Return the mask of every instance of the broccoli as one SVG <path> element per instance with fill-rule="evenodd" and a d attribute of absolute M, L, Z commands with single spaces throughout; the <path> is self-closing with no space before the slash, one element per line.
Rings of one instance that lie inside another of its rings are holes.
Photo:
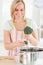
<path fill-rule="evenodd" d="M 33 31 L 33 29 L 28 26 L 27 25 L 24 29 L 24 33 L 27 34 L 27 35 L 32 33 Z"/>
<path fill-rule="evenodd" d="M 33 31 L 33 29 L 28 26 L 27 25 L 24 29 L 24 33 L 27 35 L 32 33 Z M 27 46 L 28 43 L 25 39 L 24 41 Z"/>

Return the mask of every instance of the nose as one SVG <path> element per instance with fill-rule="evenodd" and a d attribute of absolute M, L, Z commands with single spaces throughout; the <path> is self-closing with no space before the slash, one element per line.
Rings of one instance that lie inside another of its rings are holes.
<path fill-rule="evenodd" d="M 21 11 L 18 11 L 18 15 L 21 16 Z"/>

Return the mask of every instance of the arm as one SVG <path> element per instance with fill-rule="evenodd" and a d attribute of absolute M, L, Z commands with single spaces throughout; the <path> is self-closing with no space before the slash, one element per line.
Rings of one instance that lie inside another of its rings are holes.
<path fill-rule="evenodd" d="M 10 33 L 8 31 L 4 31 L 4 43 L 5 49 L 9 50 L 13 50 L 14 48 L 18 46 L 18 47 L 22 47 L 23 45 L 23 43 L 22 42 L 18 42 L 18 45 L 17 43 L 16 45 L 17 42 L 11 42 L 10 37 Z"/>
<path fill-rule="evenodd" d="M 7 50 L 12 50 L 16 45 L 17 44 L 13 45 L 15 44 L 12 42 L 11 43 L 10 37 L 10 33 L 8 31 L 4 31 L 4 45 Z"/>
<path fill-rule="evenodd" d="M 28 38 L 31 44 L 35 46 L 39 45 L 38 44 L 38 31 L 36 30 L 34 30 L 32 34 L 30 34 Z"/>

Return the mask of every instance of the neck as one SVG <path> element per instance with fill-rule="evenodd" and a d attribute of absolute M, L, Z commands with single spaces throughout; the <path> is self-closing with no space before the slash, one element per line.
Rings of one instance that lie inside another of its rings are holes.
<path fill-rule="evenodd" d="M 19 22 L 17 23 L 22 22 L 25 20 L 23 19 L 16 19 L 12 21 L 15 22 Z"/>

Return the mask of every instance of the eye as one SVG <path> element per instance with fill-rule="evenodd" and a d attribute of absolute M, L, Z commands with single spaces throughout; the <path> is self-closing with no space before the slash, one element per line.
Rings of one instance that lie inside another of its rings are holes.
<path fill-rule="evenodd" d="M 20 10 L 23 11 L 23 9 Z"/>
<path fill-rule="evenodd" d="M 15 9 L 15 11 L 18 11 L 18 9 Z"/>

